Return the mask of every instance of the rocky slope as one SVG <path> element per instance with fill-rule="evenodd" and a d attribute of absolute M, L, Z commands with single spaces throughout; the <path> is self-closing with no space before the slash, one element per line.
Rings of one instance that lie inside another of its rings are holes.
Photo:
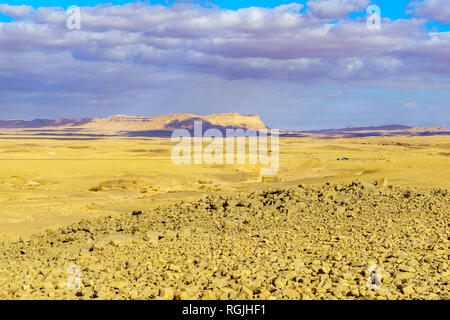
<path fill-rule="evenodd" d="M 387 186 L 386 180 L 375 183 L 354 182 L 346 185 L 299 186 L 294 188 L 268 190 L 260 193 L 238 194 L 214 194 L 194 203 L 183 203 L 146 212 L 136 212 L 94 220 L 88 220 L 54 231 L 50 231 L 14 242 L 0 243 L 0 299 L 255 299 L 449 299 L 448 223 L 450 202 L 448 190 L 439 189 L 425 190 Z M 67 288 L 68 270 L 72 265 L 80 269 L 80 288 L 71 289 Z"/>

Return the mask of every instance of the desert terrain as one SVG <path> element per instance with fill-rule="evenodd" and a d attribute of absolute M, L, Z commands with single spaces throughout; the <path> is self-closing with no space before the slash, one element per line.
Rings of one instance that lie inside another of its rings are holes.
<path fill-rule="evenodd" d="M 300 317 L 306 313 L 291 300 L 450 300 L 450 0 L 306 0 L 298 1 L 152 0 L 84 0 L 75 2 L 51 0 L 4 1 L 0 6 L 0 300 L 144 300 L 152 314 L 159 306 L 167 318 L 220 317 L 236 316 L 279 317 L 292 306 Z M 362 314 L 379 314 L 386 310 L 370 305 Z M 41 315 L 56 312 L 48 308 Z"/>
<path fill-rule="evenodd" d="M 5 132 L 0 137 L 0 234 L 2 253 L 0 257 L 0 299 L 334 299 L 449 299 L 449 271 L 448 240 L 449 234 L 450 136 L 383 136 L 327 139 L 280 137 L 280 168 L 275 177 L 262 177 L 258 165 L 175 165 L 171 159 L 172 142 L 167 138 L 145 137 L 112 137 L 72 135 L 22 135 Z M 382 281 L 380 290 L 368 289 L 366 281 L 370 275 L 366 269 L 374 265 L 380 266 Z M 81 288 L 67 289 L 68 268 L 74 265 L 81 269 Z"/>

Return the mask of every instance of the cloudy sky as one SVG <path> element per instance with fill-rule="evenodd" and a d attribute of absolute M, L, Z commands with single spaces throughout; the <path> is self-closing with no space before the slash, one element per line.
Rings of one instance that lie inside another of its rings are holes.
<path fill-rule="evenodd" d="M 224 112 L 258 114 L 271 128 L 292 129 L 334 128 L 352 126 L 394 124 L 450 126 L 450 0 L 299 0 L 295 3 L 279 0 L 152 1 L 74 0 L 8 0 L 0 3 L 0 119 L 11 119 L 103 117 L 115 114 L 124 114 L 148 116 L 178 112 L 205 114 Z M 71 4 L 81 7 L 81 30 L 67 29 L 67 9 Z M 367 9 L 373 3 L 381 8 L 381 29 L 367 28 Z"/>

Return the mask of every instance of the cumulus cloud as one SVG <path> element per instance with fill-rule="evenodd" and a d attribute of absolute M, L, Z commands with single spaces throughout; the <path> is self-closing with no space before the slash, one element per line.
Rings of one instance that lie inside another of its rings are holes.
<path fill-rule="evenodd" d="M 426 33 L 423 20 L 415 19 L 382 20 L 382 30 L 368 30 L 364 19 L 342 19 L 332 24 L 328 21 L 365 8 L 367 1 L 328 0 L 308 2 L 306 12 L 303 5 L 294 3 L 273 8 L 246 8 L 231 10 L 182 4 L 169 7 L 139 3 L 120 5 L 102 5 L 81 8 L 81 30 L 68 30 L 66 26 L 67 16 L 63 8 L 38 7 L 28 19 L 0 24 L 0 89 L 2 106 L 8 106 L 7 97 L 14 96 L 17 101 L 56 105 L 73 98 L 73 105 L 127 105 L 125 96 L 138 106 L 151 103 L 167 106 L 181 103 L 168 90 L 188 96 L 183 101 L 190 106 L 201 105 L 199 88 L 206 88 L 213 97 L 207 101 L 218 101 L 218 88 L 227 88 L 241 98 L 241 88 L 263 83 L 265 92 L 271 92 L 273 97 L 282 98 L 275 93 L 277 87 L 292 83 L 290 90 L 299 86 L 340 86 L 333 92 L 347 92 L 347 88 L 367 86 L 408 89 L 418 87 L 444 87 L 446 83 L 436 83 L 433 79 L 447 77 L 450 72 L 450 33 Z M 223 101 L 236 106 L 238 98 L 232 100 L 225 93 Z M 24 9 L 19 16 L 26 17 Z M 261 102 L 272 100 L 266 97 Z M 251 97 L 257 101 L 256 93 Z M 258 113 L 256 109 L 247 113 Z M 161 100 L 165 94 L 167 100 Z"/>
<path fill-rule="evenodd" d="M 328 24 L 316 18 L 300 13 L 303 6 L 299 4 L 284 5 L 273 9 L 252 7 L 234 11 L 182 5 L 170 8 L 157 5 L 152 6 L 141 3 L 134 3 L 121 6 L 103 5 L 82 8 L 82 31 L 66 30 L 64 10 L 56 8 L 38 8 L 32 20 L 0 25 L 0 42 L 3 51 L 19 54 L 40 50 L 56 52 L 70 52 L 76 60 L 128 63 L 176 68 L 190 72 L 208 73 L 227 79 L 262 78 L 292 79 L 304 82 L 312 78 L 340 81 L 370 79 L 374 73 L 382 77 L 408 74 L 412 75 L 422 71 L 430 70 L 430 65 L 423 61 L 432 56 L 437 73 L 449 72 L 448 60 L 449 34 L 437 34 L 429 35 L 423 32 L 421 22 L 417 20 L 385 21 L 382 32 L 373 32 L 368 30 L 364 21 L 343 20 L 335 24 Z M 332 4 L 343 1 L 352 7 L 366 5 L 360 1 L 328 0 Z"/>
<path fill-rule="evenodd" d="M 362 11 L 366 9 L 370 3 L 370 0 L 311 0 L 307 2 L 307 4 L 310 13 L 316 17 L 323 19 L 329 19 L 333 20 L 345 17 L 352 12 L 358 12 Z"/>
<path fill-rule="evenodd" d="M 448 0 L 426 0 L 422 1 L 414 1 L 408 6 L 413 9 L 416 16 L 428 19 L 428 20 L 435 21 L 446 24 L 446 23 L 450 23 L 450 4 Z"/>
<path fill-rule="evenodd" d="M 0 13 L 1 13 L 7 16 L 18 19 L 21 19 L 28 16 L 33 10 L 33 6 L 23 5 L 19 5 L 13 6 L 6 4 L 0 4 Z"/>

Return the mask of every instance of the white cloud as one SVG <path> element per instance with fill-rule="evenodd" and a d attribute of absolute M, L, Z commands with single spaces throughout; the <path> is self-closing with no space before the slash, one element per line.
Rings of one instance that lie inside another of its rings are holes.
<path fill-rule="evenodd" d="M 25 5 L 21 5 L 13 6 L 6 4 L 0 4 L 0 13 L 3 13 L 4 15 L 19 19 L 26 17 L 33 11 L 33 7 L 31 6 Z"/>
<path fill-rule="evenodd" d="M 409 7 L 414 9 L 414 14 L 418 17 L 425 18 L 431 21 L 435 21 L 446 24 L 446 23 L 450 23 L 450 5 L 449 0 L 424 0 L 422 1 L 414 1 L 410 3 Z"/>
<path fill-rule="evenodd" d="M 55 53 L 68 52 L 77 60 L 120 63 L 136 65 L 148 65 L 160 68 L 174 68 L 183 72 L 207 73 L 226 79 L 242 79 L 251 78 L 284 79 L 308 82 L 312 80 L 322 82 L 345 81 L 357 83 L 371 80 L 375 74 L 380 79 L 389 79 L 393 81 L 400 77 L 423 79 L 429 76 L 440 77 L 450 72 L 449 54 L 450 42 L 450 33 L 425 34 L 420 20 L 405 20 L 385 21 L 382 32 L 370 32 L 364 22 L 344 19 L 335 24 L 327 24 L 312 16 L 299 13 L 303 5 L 296 4 L 284 5 L 273 9 L 263 8 L 245 8 L 234 11 L 183 5 L 170 8 L 158 5 L 152 6 L 142 3 L 134 3 L 121 6 L 105 5 L 82 8 L 82 30 L 67 30 L 65 23 L 66 16 L 63 8 L 38 8 L 30 20 L 0 24 L 0 46 L 3 52 L 8 52 L 16 56 L 36 51 Z M 352 8 L 365 5 L 364 1 L 343 1 Z M 331 0 L 331 5 L 344 0 Z"/>
<path fill-rule="evenodd" d="M 307 6 L 310 13 L 316 17 L 322 19 L 328 19 L 332 20 L 341 18 L 346 17 L 349 13 L 354 12 L 359 12 L 365 10 L 369 6 L 370 2 L 369 0 L 311 0 L 307 2 Z"/>
<path fill-rule="evenodd" d="M 276 94 L 278 88 L 289 84 L 291 99 L 296 100 L 295 91 L 300 87 L 333 86 L 347 93 L 349 88 L 375 87 L 398 88 L 443 88 L 447 83 L 432 81 L 437 78 L 446 78 L 450 72 L 450 33 L 427 33 L 423 27 L 424 20 L 385 20 L 381 31 L 369 31 L 364 20 L 340 19 L 335 25 L 303 10 L 303 5 L 293 4 L 272 8 L 244 8 L 236 11 L 185 5 L 169 7 L 136 3 L 121 6 L 105 5 L 81 8 L 82 30 L 67 30 L 65 22 L 66 16 L 63 8 L 39 8 L 27 19 L 10 23 L 0 23 L 0 87 L 2 108 L 8 108 L 7 97 L 14 97 L 16 104 L 27 99 L 28 103 L 47 105 L 65 104 L 69 99 L 72 105 L 102 104 L 109 102 L 113 105 L 127 105 L 126 97 L 134 100 L 128 104 L 144 106 L 150 103 L 164 106 L 185 104 L 193 108 L 205 105 L 200 100 L 201 90 L 208 91 L 208 100 L 221 105 L 242 106 L 246 88 L 264 83 L 263 89 L 253 88 L 251 98 L 264 104 L 266 100 L 276 104 L 276 99 L 268 96 L 258 101 L 256 92 L 270 92 L 274 97 L 283 99 Z M 355 2 L 349 10 L 354 10 L 365 3 Z M 220 95 L 217 90 L 232 93 Z M 257 109 L 247 113 L 258 113 Z"/>

